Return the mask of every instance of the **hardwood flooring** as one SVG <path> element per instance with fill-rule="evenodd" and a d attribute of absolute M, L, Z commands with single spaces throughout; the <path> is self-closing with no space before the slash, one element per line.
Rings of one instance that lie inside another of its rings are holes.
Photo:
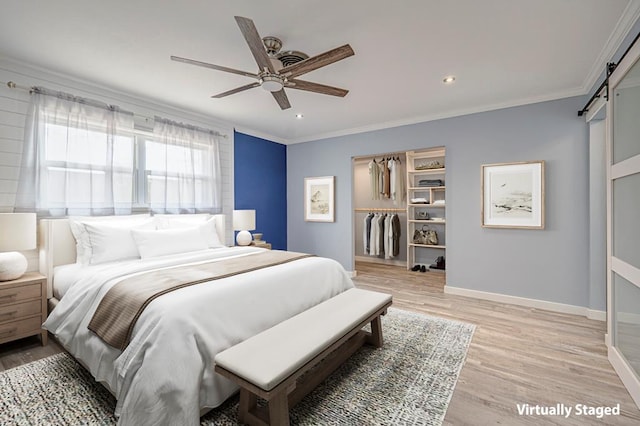
<path fill-rule="evenodd" d="M 605 322 L 590 320 L 584 317 L 454 295 L 444 294 L 444 273 L 432 271 L 424 273 L 408 271 L 404 268 L 359 262 L 356 266 L 357 276 L 354 281 L 358 287 L 392 293 L 394 307 L 426 314 L 476 324 L 476 330 L 445 418 L 445 425 L 640 425 L 640 412 L 608 361 L 604 337 L 606 330 Z M 599 419 L 593 416 L 576 416 L 575 411 L 567 418 L 559 416 L 518 416 L 518 404 L 548 406 L 565 405 L 573 408 L 577 403 L 592 406 L 615 406 L 620 403 L 620 416 L 609 416 Z"/>
<path fill-rule="evenodd" d="M 640 425 L 640 412 L 608 362 L 604 343 L 605 323 L 576 316 L 452 295 L 444 294 L 444 273 L 434 271 L 424 273 L 407 271 L 403 268 L 359 262 L 356 266 L 358 274 L 354 281 L 358 287 L 391 293 L 394 299 L 394 307 L 440 317 L 472 323 L 477 327 L 445 418 L 445 425 Z M 41 347 L 38 338 L 29 338 L 0 346 L 0 371 L 45 357 L 63 350 L 51 339 L 46 347 Z M 619 403 L 621 410 L 620 416 L 609 416 L 599 419 L 593 416 L 529 416 L 518 416 L 518 404 L 549 406 L 563 404 L 573 408 L 577 403 L 592 406 L 614 406 Z"/>

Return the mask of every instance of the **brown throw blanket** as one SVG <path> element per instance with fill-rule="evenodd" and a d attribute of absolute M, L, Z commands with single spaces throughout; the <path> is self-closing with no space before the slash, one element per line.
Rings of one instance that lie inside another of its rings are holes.
<path fill-rule="evenodd" d="M 181 288 L 286 263 L 303 258 L 313 256 L 308 254 L 273 250 L 246 256 L 212 261 L 195 265 L 178 266 L 160 270 L 151 271 L 124 279 L 113 286 L 105 295 L 101 301 L 88 326 L 89 330 L 93 331 L 106 343 L 123 351 L 129 343 L 133 329 L 137 320 L 146 306 L 159 296 Z"/>

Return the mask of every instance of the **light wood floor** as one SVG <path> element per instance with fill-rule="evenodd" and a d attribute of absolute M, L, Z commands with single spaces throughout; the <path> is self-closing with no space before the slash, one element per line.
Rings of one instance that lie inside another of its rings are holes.
<path fill-rule="evenodd" d="M 443 294 L 444 274 L 440 272 L 412 272 L 400 267 L 392 267 L 367 263 L 357 263 L 358 276 L 354 280 L 358 287 L 392 293 L 394 300 L 393 307 L 471 323 L 477 326 L 468 354 L 445 418 L 446 425 L 635 425 L 640 424 L 640 412 L 607 361 L 604 341 L 605 323 L 577 316 L 451 295 Z M 621 416 L 601 419 L 590 417 L 522 417 L 518 415 L 517 404 L 552 406 L 561 403 L 573 407 L 576 403 L 594 406 L 614 406 L 620 402 Z M 45 357 L 62 350 L 51 338 L 47 347 L 41 347 L 36 337 L 0 346 L 0 371 Z"/>
<path fill-rule="evenodd" d="M 608 362 L 604 337 L 606 326 L 604 322 L 591 320 L 584 317 L 452 295 L 444 294 L 444 273 L 431 271 L 424 273 L 408 271 L 404 268 L 358 262 L 355 282 L 358 287 L 392 293 L 394 307 L 426 314 L 476 324 L 476 330 L 445 418 L 445 424 L 452 425 L 640 425 L 640 412 Z M 576 404 L 595 406 L 614 406 L 620 402 L 621 416 L 600 419 L 574 415 L 568 418 L 558 417 L 518 416 L 517 404 L 525 403 L 532 405 L 551 406 L 561 403 L 572 407 Z"/>

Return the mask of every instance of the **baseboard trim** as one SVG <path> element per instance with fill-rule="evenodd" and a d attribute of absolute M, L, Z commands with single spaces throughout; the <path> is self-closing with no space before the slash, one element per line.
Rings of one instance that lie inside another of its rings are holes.
<path fill-rule="evenodd" d="M 606 312 L 573 305 L 559 303 L 521 297 L 481 291 L 462 288 L 446 285 L 443 290 L 447 294 L 457 295 L 499 302 L 503 303 L 512 304 L 557 312 L 584 316 L 590 319 L 601 321 L 606 321 Z"/>

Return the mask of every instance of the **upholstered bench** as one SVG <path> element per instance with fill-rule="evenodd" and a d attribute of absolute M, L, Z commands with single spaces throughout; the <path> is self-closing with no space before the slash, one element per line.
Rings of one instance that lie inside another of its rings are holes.
<path fill-rule="evenodd" d="M 239 421 L 251 425 L 289 425 L 289 410 L 366 342 L 380 348 L 383 343 L 380 317 L 392 303 L 392 297 L 387 294 L 354 288 L 346 291 L 220 353 L 215 358 L 215 371 L 240 385 Z M 267 406 L 261 409 L 257 405 L 257 396 L 267 401 Z M 361 330 L 367 323 L 371 324 L 371 333 Z M 307 375 L 303 374 L 317 365 L 319 366 Z"/>

